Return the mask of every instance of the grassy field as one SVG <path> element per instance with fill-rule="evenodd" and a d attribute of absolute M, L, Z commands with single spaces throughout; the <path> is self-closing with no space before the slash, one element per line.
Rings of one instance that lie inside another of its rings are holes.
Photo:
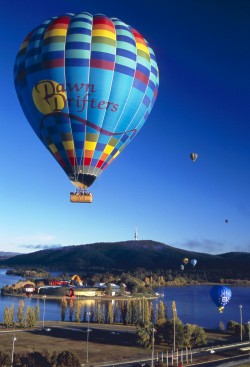
<path fill-rule="evenodd" d="M 15 331 L 15 335 L 17 339 L 15 343 L 15 353 L 19 353 L 32 352 L 36 351 L 44 354 L 48 351 L 51 355 L 54 352 L 59 352 L 67 350 L 76 353 L 79 357 L 81 363 L 85 363 L 87 354 L 87 340 L 86 325 L 81 324 L 71 323 L 67 329 L 61 327 L 61 324 L 54 324 L 46 323 L 45 327 L 50 327 L 51 331 L 46 331 L 42 329 L 29 330 L 23 331 Z M 105 327 L 103 330 L 95 327 L 91 324 L 91 331 L 89 333 L 88 354 L 89 362 L 95 366 L 98 362 L 115 361 L 120 361 L 144 358 L 150 355 L 150 351 L 140 347 L 136 346 L 136 336 L 131 327 L 119 327 L 119 331 L 111 331 Z M 14 332 L 3 332 L 0 333 L 0 350 L 5 352 L 11 355 L 12 347 L 12 343 Z"/>
<path fill-rule="evenodd" d="M 15 353 L 38 352 L 43 354 L 63 351 L 68 350 L 77 354 L 82 364 L 86 363 L 87 351 L 88 345 L 88 353 L 89 365 L 98 366 L 98 363 L 120 361 L 128 361 L 138 359 L 151 358 L 151 350 L 142 348 L 136 345 L 135 327 L 119 325 L 114 326 L 104 325 L 90 324 L 89 341 L 87 346 L 87 324 L 80 324 L 67 322 L 63 323 L 53 322 L 45 322 L 45 328 L 50 328 L 50 331 L 43 330 L 41 326 L 33 330 L 14 331 L 8 332 L 2 330 L 0 334 L 0 350 L 5 352 L 11 355 L 12 349 L 12 344 L 14 333 L 17 339 L 15 343 Z M 230 335 L 223 333 L 207 331 L 207 337 L 210 346 L 225 343 L 230 339 Z M 155 345 L 155 352 L 167 351 L 165 347 Z M 208 354 L 206 360 L 217 356 Z M 250 364 L 244 364 L 240 367 L 250 366 Z"/>

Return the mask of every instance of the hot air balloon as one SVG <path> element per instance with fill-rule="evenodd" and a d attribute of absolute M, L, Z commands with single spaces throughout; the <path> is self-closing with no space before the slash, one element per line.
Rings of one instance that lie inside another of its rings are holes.
<path fill-rule="evenodd" d="M 198 159 L 198 154 L 196 153 L 192 153 L 191 152 L 190 157 L 193 162 L 196 161 L 197 157 Z"/>
<path fill-rule="evenodd" d="M 187 265 L 189 261 L 189 259 L 187 258 L 183 258 L 183 260 L 182 260 L 185 265 Z"/>
<path fill-rule="evenodd" d="M 184 269 L 184 265 L 180 265 L 181 270 L 183 271 Z"/>
<path fill-rule="evenodd" d="M 196 263 L 197 265 L 197 260 L 195 259 L 191 259 L 190 261 L 193 267 L 195 267 Z"/>
<path fill-rule="evenodd" d="M 225 219 L 225 223 L 228 223 L 228 219 Z"/>
<path fill-rule="evenodd" d="M 94 183 L 96 179 L 124 149 L 137 134 L 144 124 L 156 100 L 159 82 L 158 68 L 153 50 L 138 31 L 116 18 L 109 18 L 102 14 L 92 15 L 86 12 L 75 14 L 68 14 L 47 20 L 28 34 L 21 46 L 16 58 L 14 72 L 15 87 L 22 108 L 33 130 L 65 172 L 76 189 L 71 195 L 71 202 L 92 202 L 92 196 L 85 191 Z"/>
<path fill-rule="evenodd" d="M 35 292 L 35 288 L 33 284 L 28 283 L 24 285 L 23 289 L 27 297 L 29 297 Z"/>
<path fill-rule="evenodd" d="M 227 305 L 231 298 L 232 294 L 232 292 L 230 288 L 226 286 L 225 286 L 216 285 L 211 288 L 210 293 L 212 299 L 215 304 L 219 309 L 219 312 L 222 313 L 224 309 L 225 305 Z"/>

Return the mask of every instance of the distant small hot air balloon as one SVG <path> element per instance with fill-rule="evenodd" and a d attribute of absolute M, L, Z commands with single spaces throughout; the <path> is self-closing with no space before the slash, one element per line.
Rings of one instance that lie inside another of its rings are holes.
<path fill-rule="evenodd" d="M 30 297 L 32 293 L 33 294 L 35 292 L 35 288 L 33 284 L 28 283 L 24 285 L 23 289 L 27 297 Z"/>
<path fill-rule="evenodd" d="M 193 162 L 196 161 L 197 157 L 198 159 L 198 154 L 193 152 L 193 153 L 190 154 L 190 157 Z"/>
<path fill-rule="evenodd" d="M 189 259 L 188 258 L 184 258 L 183 261 L 184 264 L 187 265 L 189 261 Z"/>
<path fill-rule="evenodd" d="M 181 270 L 183 271 L 184 269 L 184 265 L 180 265 Z"/>
<path fill-rule="evenodd" d="M 216 285 L 211 288 L 210 293 L 212 299 L 215 304 L 218 308 L 220 313 L 222 313 L 224 309 L 225 305 L 227 305 L 231 298 L 232 294 L 232 292 L 230 288 L 226 286 L 225 286 Z"/>
<path fill-rule="evenodd" d="M 228 223 L 228 219 L 225 219 L 225 223 Z"/>
<path fill-rule="evenodd" d="M 196 263 L 197 265 L 197 260 L 195 259 L 191 259 L 190 261 L 193 267 L 195 267 Z"/>

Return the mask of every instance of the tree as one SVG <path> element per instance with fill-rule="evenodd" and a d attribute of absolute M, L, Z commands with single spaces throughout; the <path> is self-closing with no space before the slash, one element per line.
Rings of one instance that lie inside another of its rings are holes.
<path fill-rule="evenodd" d="M 169 344 L 173 346 L 174 344 L 174 330 L 175 332 L 175 347 L 177 348 L 181 348 L 184 344 L 185 339 L 185 335 L 184 326 L 180 319 L 179 320 L 178 318 L 174 321 L 173 320 L 172 320 L 168 322 L 167 320 L 167 324 L 169 325 L 170 332 L 165 340 Z M 174 323 L 174 322 L 175 322 L 175 326 Z"/>
<path fill-rule="evenodd" d="M 71 322 L 73 320 L 74 308 L 75 304 L 74 306 L 74 301 L 71 297 L 69 307 L 69 318 Z"/>
<path fill-rule="evenodd" d="M 57 356 L 56 367 L 69 367 L 67 366 L 74 367 L 80 367 L 81 365 L 78 357 L 76 354 L 69 351 L 64 351 L 60 353 Z"/>
<path fill-rule="evenodd" d="M 126 320 L 126 324 L 128 325 L 132 323 L 132 304 L 131 300 L 128 300 L 127 303 L 127 309 Z"/>
<path fill-rule="evenodd" d="M 35 326 L 36 322 L 36 317 L 35 308 L 34 308 L 30 306 L 29 305 L 26 309 L 25 318 L 25 324 L 27 328 L 33 328 Z"/>
<path fill-rule="evenodd" d="M 87 304 L 84 304 L 83 310 L 83 314 L 82 317 L 83 315 L 82 320 L 83 322 L 87 322 Z"/>
<path fill-rule="evenodd" d="M 132 311 L 131 322 L 133 325 L 137 325 L 140 321 L 140 303 L 138 299 L 131 301 Z"/>
<path fill-rule="evenodd" d="M 145 348 L 151 348 L 152 346 L 152 342 L 153 324 L 151 323 L 143 324 L 141 323 L 137 328 L 137 343 Z"/>
<path fill-rule="evenodd" d="M 184 345 L 190 348 L 195 348 L 203 345 L 206 344 L 206 335 L 204 330 L 200 327 L 196 325 L 186 324 L 184 328 L 184 332 L 185 336 Z"/>
<path fill-rule="evenodd" d="M 101 322 L 101 304 L 98 302 L 96 310 L 96 321 L 99 325 Z"/>
<path fill-rule="evenodd" d="M 43 356 L 41 353 L 37 352 L 32 352 L 25 356 L 21 356 L 21 366 L 36 367 L 50 367 L 51 365 L 46 356 Z"/>
<path fill-rule="evenodd" d="M 120 304 L 120 310 L 121 320 L 124 325 L 126 325 L 127 315 L 127 302 L 126 302 L 122 300 Z"/>
<path fill-rule="evenodd" d="M 159 304 L 158 310 L 156 318 L 157 320 L 160 319 L 164 319 L 165 317 L 165 306 L 163 301 L 160 301 Z"/>
<path fill-rule="evenodd" d="M 35 307 L 35 308 L 34 312 L 35 310 L 35 314 L 36 322 L 38 322 L 40 318 L 40 309 L 39 304 L 37 299 L 37 303 Z"/>
<path fill-rule="evenodd" d="M 61 302 L 61 317 L 62 321 L 65 321 L 67 306 L 67 301 L 66 297 L 62 297 Z"/>
<path fill-rule="evenodd" d="M 117 302 L 115 302 L 114 305 L 114 322 L 119 322 L 119 307 Z"/>
<path fill-rule="evenodd" d="M 81 318 L 81 314 L 82 310 L 81 303 L 77 300 L 75 303 L 75 316 L 76 322 L 80 323 Z"/>
<path fill-rule="evenodd" d="M 4 314 L 3 323 L 6 328 L 12 327 L 14 324 L 14 305 L 10 306 L 12 307 L 8 307 L 6 306 L 4 310 Z"/>
<path fill-rule="evenodd" d="M 6 367 L 11 365 L 10 356 L 9 358 L 8 354 L 4 353 L 5 352 L 0 351 L 0 365 L 1 367 L 5 367 L 6 365 Z"/>
<path fill-rule="evenodd" d="M 177 311 L 176 302 L 174 301 L 172 301 L 172 319 L 177 319 Z"/>
<path fill-rule="evenodd" d="M 235 333 L 235 329 L 237 325 L 239 325 L 236 321 L 230 320 L 227 324 L 227 330 L 232 332 Z"/>
<path fill-rule="evenodd" d="M 156 343 L 160 344 L 162 342 L 165 340 L 165 329 L 167 320 L 164 318 L 160 319 L 159 318 L 155 324 L 156 331 L 155 336 Z"/>
<path fill-rule="evenodd" d="M 22 328 L 26 325 L 23 324 L 25 324 L 24 319 L 24 302 L 25 301 L 21 300 L 20 299 L 17 311 L 17 320 L 20 328 Z"/>
<path fill-rule="evenodd" d="M 123 297 L 124 293 L 125 295 L 126 287 L 124 283 L 121 283 L 120 286 L 120 293 Z"/>
<path fill-rule="evenodd" d="M 207 340 L 206 339 L 206 334 L 203 328 L 200 327 L 196 325 L 194 325 L 194 329 L 192 335 L 191 343 L 191 347 L 196 348 L 206 344 Z"/>
<path fill-rule="evenodd" d="M 149 301 L 147 300 L 145 300 L 144 304 L 143 317 L 143 321 L 145 325 L 149 324 L 150 322 L 151 317 L 150 308 Z"/>
<path fill-rule="evenodd" d="M 94 321 L 94 307 L 93 303 L 91 303 L 89 312 L 90 312 L 89 316 L 89 320 L 92 324 Z"/>
<path fill-rule="evenodd" d="M 109 296 L 112 296 L 112 287 L 110 283 L 108 283 L 105 290 L 105 294 Z"/>
<path fill-rule="evenodd" d="M 112 302 L 109 302 L 108 307 L 108 313 L 107 320 L 109 324 L 112 324 L 113 323 L 114 315 Z"/>

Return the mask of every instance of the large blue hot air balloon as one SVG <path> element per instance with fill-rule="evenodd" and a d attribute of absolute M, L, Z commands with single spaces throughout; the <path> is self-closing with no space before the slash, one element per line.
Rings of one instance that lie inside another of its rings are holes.
<path fill-rule="evenodd" d="M 154 104 L 157 95 L 159 80 L 158 69 L 153 50 L 137 30 L 117 19 L 98 14 L 93 16 L 85 12 L 77 14 L 68 14 L 48 20 L 27 35 L 17 55 L 15 65 L 15 86 L 23 110 L 31 126 L 39 138 L 63 169 L 76 188 L 85 189 L 91 186 L 95 180 L 132 140 L 144 124 Z"/>
<path fill-rule="evenodd" d="M 214 285 L 210 290 L 210 294 L 212 299 L 215 304 L 219 309 L 220 312 L 222 313 L 224 309 L 224 306 L 227 305 L 231 298 L 232 294 L 232 292 L 230 288 L 226 286 Z"/>

